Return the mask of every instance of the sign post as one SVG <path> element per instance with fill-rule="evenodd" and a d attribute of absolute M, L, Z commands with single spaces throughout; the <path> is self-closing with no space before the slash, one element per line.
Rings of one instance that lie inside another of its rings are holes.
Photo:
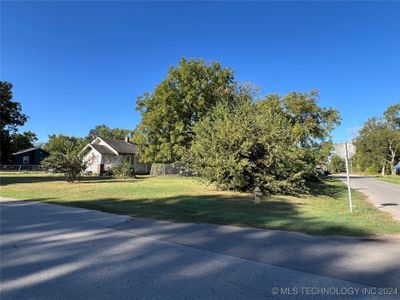
<path fill-rule="evenodd" d="M 345 160 L 346 171 L 347 179 L 347 183 L 349 199 L 350 212 L 352 213 L 352 203 L 351 188 L 350 184 L 349 167 L 348 159 L 354 156 L 354 155 L 356 151 L 356 146 L 350 143 L 344 142 L 346 143 L 337 144 L 335 147 L 335 151 L 338 156 Z"/>

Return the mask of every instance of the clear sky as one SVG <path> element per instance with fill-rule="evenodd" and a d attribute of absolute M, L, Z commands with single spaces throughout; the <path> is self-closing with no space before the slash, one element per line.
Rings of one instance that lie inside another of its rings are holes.
<path fill-rule="evenodd" d="M 133 128 L 140 120 L 140 114 L 134 110 L 136 98 L 154 87 L 165 76 L 169 66 L 176 65 L 181 57 L 215 60 L 236 70 L 236 77 L 239 82 L 251 82 L 261 87 L 264 93 L 286 93 L 290 91 L 306 91 L 315 88 L 320 91 L 321 105 L 336 107 L 343 117 L 342 124 L 334 133 L 334 142 L 344 141 L 371 116 L 382 114 L 386 107 L 400 101 L 400 2 L 394 2 L 202 2 L 149 2 L 1 2 L 1 79 L 14 83 L 14 98 L 22 103 L 24 112 L 31 117 L 22 130 L 31 130 L 38 134 L 40 140 L 45 142 L 49 133 L 60 133 L 83 136 L 96 125 L 104 123 L 112 127 Z"/>

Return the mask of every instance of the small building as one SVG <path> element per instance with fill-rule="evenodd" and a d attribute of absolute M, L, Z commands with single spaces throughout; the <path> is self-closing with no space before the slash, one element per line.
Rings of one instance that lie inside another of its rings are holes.
<path fill-rule="evenodd" d="M 48 156 L 50 156 L 48 152 L 40 148 L 35 147 L 28 149 L 19 151 L 15 153 L 13 153 L 13 164 L 16 165 L 40 165 L 41 161 Z"/>
<path fill-rule="evenodd" d="M 88 163 L 87 169 L 84 171 L 100 174 L 118 164 L 122 162 L 129 162 L 134 168 L 136 174 L 149 174 L 151 168 L 151 164 L 142 163 L 139 159 L 137 145 L 129 141 L 129 137 L 123 140 L 108 138 L 102 138 L 98 137 L 88 144 L 87 144 L 81 152 L 84 156 L 84 160 Z"/>
<path fill-rule="evenodd" d="M 394 166 L 396 175 L 400 175 L 400 163 Z"/>

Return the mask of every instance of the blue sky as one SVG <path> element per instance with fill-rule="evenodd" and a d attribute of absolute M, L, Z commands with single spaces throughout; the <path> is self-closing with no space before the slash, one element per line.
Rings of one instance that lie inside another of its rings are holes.
<path fill-rule="evenodd" d="M 342 124 L 333 134 L 335 143 L 344 141 L 371 116 L 382 114 L 386 107 L 400 101 L 400 2 L 388 2 L 169 2 L 1 2 L 1 79 L 14 83 L 14 98 L 22 103 L 24 112 L 31 117 L 22 130 L 32 130 L 38 134 L 40 141 L 46 141 L 48 134 L 55 133 L 83 136 L 96 125 L 104 123 L 112 127 L 133 128 L 140 120 L 140 114 L 134 110 L 136 98 L 154 87 L 165 76 L 169 66 L 176 65 L 181 57 L 215 60 L 234 69 L 238 82 L 251 82 L 261 87 L 264 94 L 275 93 L 285 94 L 290 91 L 306 91 L 315 88 L 320 91 L 321 105 L 336 107 L 343 117 Z"/>

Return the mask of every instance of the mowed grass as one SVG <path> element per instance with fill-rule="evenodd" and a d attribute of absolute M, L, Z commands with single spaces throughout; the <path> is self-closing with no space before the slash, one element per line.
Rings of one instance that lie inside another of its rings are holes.
<path fill-rule="evenodd" d="M 377 177 L 377 178 L 383 181 L 391 183 L 398 184 L 400 185 L 400 175 L 389 175 L 391 176 Z"/>
<path fill-rule="evenodd" d="M 248 226 L 271 229 L 297 231 L 312 234 L 362 236 L 400 233 L 400 224 L 384 213 L 373 208 L 362 194 L 353 191 L 353 214 L 349 214 L 346 185 L 334 179 L 327 179 L 320 183 L 310 183 L 310 194 L 295 196 L 272 196 L 256 205 L 251 194 L 221 191 L 206 185 L 198 179 L 174 176 L 160 177 L 142 177 L 130 180 L 120 180 L 95 177 L 84 177 L 80 182 L 70 183 L 63 181 L 63 177 L 39 173 L 10 173 L 2 172 L 1 177 L 1 196 L 16 199 L 41 201 L 134 216 L 169 220 L 179 222 L 196 222 Z"/>

